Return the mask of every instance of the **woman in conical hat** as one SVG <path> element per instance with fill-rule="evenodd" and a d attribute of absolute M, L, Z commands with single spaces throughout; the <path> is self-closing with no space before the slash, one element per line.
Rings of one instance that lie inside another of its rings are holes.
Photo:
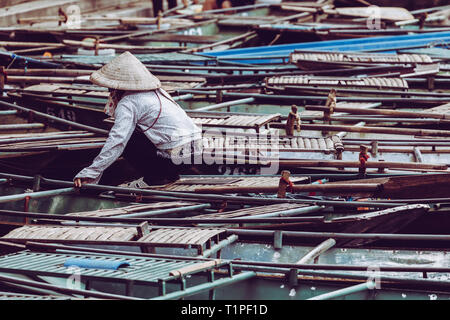
<path fill-rule="evenodd" d="M 142 174 L 141 185 L 158 185 L 168 183 L 179 179 L 178 170 L 182 152 L 185 160 L 193 154 L 201 154 L 201 131 L 179 105 L 161 87 L 160 81 L 134 56 L 130 52 L 125 52 L 98 70 L 92 73 L 90 79 L 95 84 L 109 88 L 111 94 L 105 107 L 105 113 L 114 117 L 114 124 L 102 149 L 91 165 L 78 173 L 74 179 L 75 186 L 79 187 L 86 183 L 98 184 L 104 171 L 122 155 L 129 162 Z"/>

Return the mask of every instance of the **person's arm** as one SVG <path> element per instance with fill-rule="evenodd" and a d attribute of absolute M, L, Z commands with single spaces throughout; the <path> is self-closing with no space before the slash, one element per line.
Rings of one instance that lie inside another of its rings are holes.
<path fill-rule="evenodd" d="M 131 101 L 127 100 L 122 100 L 118 105 L 115 112 L 115 119 L 114 124 L 104 145 L 98 156 L 94 160 L 92 164 L 78 173 L 73 180 L 76 187 L 80 187 L 82 184 L 89 183 L 97 184 L 99 181 L 104 171 L 120 157 L 124 150 L 124 149 L 135 129 L 137 121 L 135 107 Z"/>

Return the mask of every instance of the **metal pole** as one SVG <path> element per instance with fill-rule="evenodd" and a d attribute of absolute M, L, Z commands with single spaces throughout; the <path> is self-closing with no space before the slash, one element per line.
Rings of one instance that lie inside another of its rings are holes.
<path fill-rule="evenodd" d="M 22 142 L 43 141 L 57 139 L 67 139 L 72 138 L 87 137 L 91 137 L 94 135 L 91 133 L 80 133 L 78 134 L 65 134 L 63 135 L 59 134 L 47 136 L 22 137 L 18 138 L 10 138 L 0 139 L 0 145 L 3 144 L 8 144 Z"/>
<path fill-rule="evenodd" d="M 2 110 L 1 112 L 0 110 L 0 115 L 10 115 L 17 114 L 17 110 Z"/>
<path fill-rule="evenodd" d="M 318 256 L 332 247 L 336 244 L 335 240 L 331 238 L 323 242 L 310 251 L 300 259 L 297 263 L 298 264 L 307 264 L 309 263 L 318 257 Z"/>
<path fill-rule="evenodd" d="M 360 239 L 383 240 L 400 240 L 423 241 L 450 241 L 450 235 L 436 235 L 414 234 L 391 234 L 369 233 L 344 233 L 322 232 L 313 232 L 291 231 L 283 231 L 283 237 L 300 238 L 324 238 L 347 239 Z M 273 237 L 275 231 L 271 230 L 257 230 L 233 229 L 227 229 L 227 234 L 235 234 L 239 236 L 256 236 Z"/>
<path fill-rule="evenodd" d="M 204 194 L 200 195 L 195 193 L 153 190 L 133 188 L 126 188 L 102 185 L 87 184 L 82 186 L 81 190 L 101 191 L 99 192 L 108 191 L 127 193 L 135 193 L 145 195 L 149 195 L 170 196 L 179 199 L 183 199 L 211 201 L 215 202 L 224 201 L 244 203 L 272 204 L 277 203 L 295 203 L 336 206 L 343 207 L 353 207 L 370 206 L 378 208 L 389 208 L 408 204 L 406 203 L 375 202 L 371 201 L 352 201 L 330 200 L 304 199 L 290 199 L 268 198 L 258 198 L 242 196 L 231 196 L 212 194 Z M 73 182 L 42 178 L 42 184 L 62 186 L 73 186 Z M 14 179 L 22 181 L 26 181 L 33 183 L 34 179 L 33 177 L 29 177 L 5 173 L 0 173 L 0 177 Z"/>
<path fill-rule="evenodd" d="M 177 97 L 172 97 L 174 101 L 178 101 L 180 100 L 182 101 L 191 99 L 195 96 L 192 94 L 184 94 L 186 95 L 175 96 Z"/>
<path fill-rule="evenodd" d="M 45 125 L 41 123 L 25 123 L 23 124 L 12 124 L 0 125 L 0 129 L 1 131 L 12 130 L 23 130 L 40 129 L 45 127 Z"/>
<path fill-rule="evenodd" d="M 4 282 L 11 283 L 19 284 L 37 288 L 46 289 L 58 292 L 65 293 L 75 294 L 85 296 L 89 296 L 97 298 L 106 299 L 136 300 L 143 300 L 143 299 L 132 297 L 120 295 L 113 294 L 103 293 L 97 291 L 93 291 L 78 289 L 72 289 L 35 281 L 22 279 L 10 276 L 0 275 L 0 281 Z"/>
<path fill-rule="evenodd" d="M 335 298 L 340 297 L 351 294 L 367 290 L 371 290 L 375 288 L 375 283 L 372 281 L 367 281 L 367 282 L 346 288 L 323 294 L 306 300 L 326 300 Z"/>
<path fill-rule="evenodd" d="M 238 236 L 234 235 L 232 235 L 230 236 L 224 240 L 221 241 L 209 249 L 204 251 L 203 254 L 198 256 L 198 258 L 205 258 L 210 256 L 227 246 L 232 243 L 238 240 Z"/>
<path fill-rule="evenodd" d="M 175 292 L 162 296 L 157 297 L 150 300 L 173 300 L 182 298 L 202 292 L 217 288 L 223 286 L 229 285 L 234 283 L 250 279 L 256 276 L 255 272 L 249 271 L 251 272 L 246 272 L 235 275 L 229 278 L 224 278 L 217 280 L 213 282 L 201 284 L 187 289 Z"/>
<path fill-rule="evenodd" d="M 167 209 L 150 211 L 128 214 L 114 216 L 114 218 L 135 218 L 148 217 L 167 214 L 176 213 L 190 212 L 191 211 L 200 210 L 208 208 L 212 207 L 211 206 L 210 204 L 200 204 L 198 205 L 188 206 L 184 207 Z"/>
<path fill-rule="evenodd" d="M 322 210 L 326 207 L 322 206 L 307 206 L 309 207 L 304 207 L 288 210 L 270 213 L 254 216 L 247 217 L 250 219 L 255 218 L 280 217 L 286 217 L 299 215 L 317 212 Z"/>
<path fill-rule="evenodd" d="M 46 197 L 68 194 L 70 194 L 75 192 L 78 190 L 74 187 L 70 188 L 65 188 L 53 190 L 38 192 L 34 192 L 18 194 L 11 195 L 5 196 L 0 197 L 0 203 L 12 202 L 13 201 L 23 200 L 27 198 L 31 198 L 32 199 Z"/>
<path fill-rule="evenodd" d="M 60 215 L 48 213 L 35 213 L 16 211 L 0 210 L 0 216 L 29 217 L 27 218 L 41 219 L 79 221 L 88 221 L 112 223 L 134 223 L 138 224 L 146 221 L 157 224 L 166 224 L 175 225 L 180 224 L 184 225 L 197 224 L 218 224 L 216 223 L 225 224 L 254 223 L 288 223 L 311 222 L 323 222 L 324 216 L 288 217 L 279 218 L 275 217 L 261 218 L 254 217 L 236 218 L 197 218 L 193 217 L 185 218 L 152 218 L 140 217 L 136 218 L 116 217 L 79 216 L 70 214 L 64 215 Z M 8 201 L 21 200 L 19 199 L 8 199 Z M 25 198 L 29 194 L 23 194 Z"/>
<path fill-rule="evenodd" d="M 31 113 L 44 118 L 56 121 L 57 122 L 72 126 L 72 127 L 77 128 L 78 128 L 103 135 L 107 135 L 110 133 L 106 130 L 105 130 L 85 125 L 79 124 L 79 123 L 67 120 L 54 116 L 49 115 L 45 113 L 40 112 L 10 103 L 3 101 L 0 100 L 0 105 L 9 108 L 11 108 L 28 113 Z"/>
<path fill-rule="evenodd" d="M 194 111 L 208 111 L 236 105 L 241 104 L 254 102 L 255 100 L 255 98 L 245 98 L 243 99 L 235 100 L 221 103 L 208 106 L 195 109 Z"/>

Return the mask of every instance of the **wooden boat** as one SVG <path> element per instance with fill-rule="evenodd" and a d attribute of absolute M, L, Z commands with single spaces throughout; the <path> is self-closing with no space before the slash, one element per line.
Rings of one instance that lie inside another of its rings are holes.
<path fill-rule="evenodd" d="M 285 231 L 278 233 L 272 230 L 231 229 L 221 226 L 202 228 L 169 226 L 159 219 L 160 226 L 153 225 L 158 218 L 146 216 L 156 208 L 160 211 L 156 217 L 164 217 L 162 202 L 136 205 L 118 201 L 110 194 L 100 197 L 89 195 L 81 201 L 80 195 L 70 195 L 74 188 L 42 194 L 36 188 L 35 195 L 29 193 L 27 209 L 34 212 L 36 207 L 43 214 L 10 212 L 16 220 L 22 218 L 45 220 L 46 224 L 27 225 L 14 230 L 1 238 L 2 246 L 15 252 L 0 257 L 0 279 L 22 285 L 22 289 L 45 287 L 60 292 L 71 292 L 69 287 L 61 286 L 61 282 L 72 274 L 69 269 L 68 259 L 75 257 L 68 253 L 52 252 L 56 248 L 64 249 L 58 243 L 72 247 L 72 252 L 86 264 L 96 260 L 105 264 L 120 260 L 124 264 L 106 272 L 99 264 L 95 266 L 79 265 L 77 269 L 83 279 L 78 289 L 95 291 L 82 293 L 87 296 L 106 298 L 107 292 L 123 299 L 136 297 L 166 299 L 188 298 L 205 299 L 212 298 L 206 292 L 214 289 L 216 298 L 229 299 L 236 296 L 235 290 L 241 290 L 251 284 L 252 289 L 244 294 L 246 299 L 261 299 L 268 296 L 279 299 L 292 298 L 302 299 L 311 297 L 343 287 L 348 287 L 367 279 L 367 267 L 376 263 L 380 268 L 381 291 L 376 291 L 378 297 L 393 298 L 399 288 L 406 296 L 423 293 L 422 288 L 427 288 L 427 295 L 439 290 L 438 297 L 445 297 L 447 284 L 440 277 L 440 272 L 446 272 L 442 258 L 443 252 L 422 252 L 421 260 L 413 259 L 417 249 L 409 251 L 370 249 L 347 249 L 347 245 L 368 244 L 363 234 L 353 233 L 353 237 L 360 240 L 323 253 L 334 241 L 330 241 L 311 250 L 310 246 L 299 245 L 300 238 L 309 237 L 330 237 L 329 233 L 300 233 Z M 329 220 L 328 225 L 348 223 L 347 233 L 363 227 L 365 231 L 390 215 L 386 212 L 373 212 Z M 373 235 L 371 240 L 390 239 L 402 239 L 412 241 L 416 248 L 418 239 L 430 241 L 446 241 L 441 236 L 393 235 Z M 2 216 L 6 213 L 5 208 L 14 209 L 23 206 L 16 200 L 25 199 L 26 195 L 17 195 L 18 189 L 10 185 L 2 184 L 2 194 L 16 194 L 14 202 L 2 200 Z M 414 205 L 407 208 L 390 211 L 400 217 L 411 209 L 405 218 L 411 222 L 413 216 L 422 217 L 428 206 Z M 184 207 L 194 207 L 197 203 L 175 202 L 173 200 L 166 202 L 168 212 L 183 214 Z M 160 276 L 134 278 L 134 272 L 143 272 L 144 268 L 151 270 L 156 262 L 160 267 Z M 413 275 L 399 275 L 400 271 L 433 272 L 433 278 L 423 279 Z M 27 178 L 15 178 L 9 175 L 12 180 L 43 186 L 50 181 Z M 400 223 L 389 219 L 389 224 L 380 222 L 378 231 L 398 228 Z M 178 291 L 178 280 L 186 274 L 190 275 L 186 290 Z M 129 224 L 133 220 L 126 216 L 147 220 L 153 224 Z M 214 272 L 215 278 L 206 285 L 204 271 L 210 274 Z M 333 233 L 339 244 L 346 237 L 340 233 Z M 272 213 L 287 212 L 287 207 L 278 206 Z M 33 263 L 34 259 L 40 259 L 45 252 L 46 256 L 45 263 Z M 232 269 L 238 272 L 230 279 L 225 271 Z M 304 210 L 305 205 L 290 206 L 290 210 Z M 45 277 L 45 281 L 30 280 L 32 275 Z M 243 218 L 228 210 L 224 215 L 233 215 L 235 220 Z M 188 209 L 196 212 L 209 208 L 204 206 Z M 113 218 L 125 216 L 121 225 Z M 70 220 L 84 223 L 78 225 L 68 224 Z M 196 217 L 191 215 L 187 220 L 191 224 Z M 234 260 L 242 255 L 246 257 L 245 261 Z M 267 289 L 275 286 L 280 287 L 276 292 Z M 143 251 L 152 253 L 136 253 L 136 247 Z M 314 259 L 323 263 L 309 265 Z M 218 253 L 220 258 L 206 258 Z M 124 287 L 117 286 L 119 282 L 128 284 Z M 257 275 L 263 268 L 266 275 Z M 219 286 L 230 284 L 223 291 Z M 262 206 L 267 218 L 268 208 Z M 252 221 L 261 223 L 255 215 Z M 27 264 L 20 264 L 21 259 L 26 259 Z M 109 208 L 100 210 L 92 211 L 92 208 Z M 312 290 L 304 284 L 309 284 L 316 289 Z M 87 247 L 74 249 L 79 244 Z M 358 294 L 347 297 L 361 298 Z M 229 197 L 243 203 L 242 199 Z M 26 252 L 20 243 L 26 244 Z M 203 224 L 208 222 L 203 216 Z M 426 259 L 427 267 L 422 265 Z"/>
<path fill-rule="evenodd" d="M 203 53 L 203 55 L 223 60 L 232 61 L 241 63 L 254 64 L 254 58 L 258 57 L 257 63 L 260 64 L 274 63 L 278 64 L 282 63 L 283 57 L 287 57 L 296 50 L 345 51 L 353 51 L 358 52 L 362 51 L 379 52 L 387 52 L 407 49 L 412 46 L 417 47 L 427 46 L 430 42 L 437 41 L 444 41 L 449 34 L 448 32 L 432 32 L 427 34 L 413 35 L 389 36 L 369 38 L 365 38 L 345 40 L 332 40 L 328 41 L 266 46 L 218 51 Z"/>
<path fill-rule="evenodd" d="M 170 185 L 139 190 L 140 196 L 132 196 L 125 186 L 118 188 L 103 186 L 102 190 L 117 190 L 108 197 L 101 197 L 97 208 L 110 208 L 97 211 L 89 210 L 85 212 L 82 205 L 71 204 L 75 189 L 69 188 L 52 190 L 33 193 L 17 193 L 18 189 L 4 185 L 0 201 L 5 204 L 2 209 L 22 208 L 22 204 L 14 201 L 25 200 L 26 210 L 48 213 L 43 215 L 16 212 L 1 212 L 9 218 L 2 220 L 5 225 L 21 225 L 30 217 L 67 220 L 103 222 L 140 223 L 148 220 L 156 224 L 173 224 L 181 226 L 215 225 L 222 229 L 227 225 L 245 225 L 252 230 L 255 223 L 266 223 L 260 229 L 272 229 L 332 232 L 394 232 L 407 229 L 408 224 L 422 217 L 425 222 L 443 218 L 437 214 L 421 216 L 431 208 L 427 205 L 404 205 L 400 200 L 389 205 L 390 209 L 359 212 L 350 209 L 346 212 L 336 213 L 324 211 L 325 206 L 320 205 L 319 198 L 301 197 L 295 201 L 291 200 L 282 202 L 272 198 L 260 199 L 266 205 L 248 208 L 224 207 L 221 198 L 231 200 L 234 196 L 209 197 L 201 194 L 227 193 L 276 192 L 278 188 L 276 184 L 279 178 L 275 177 L 205 178 L 187 178 Z M 409 192 L 409 198 L 415 197 L 414 191 L 421 187 L 430 189 L 431 194 L 420 194 L 424 197 L 448 197 L 448 194 L 431 193 L 432 186 L 436 189 L 447 183 L 443 174 L 436 177 L 405 177 L 391 178 L 381 186 L 382 191 L 373 196 L 398 199 L 405 199 L 405 194 Z M 152 197 L 142 198 L 147 193 L 158 195 L 169 195 L 176 198 L 179 196 L 192 202 L 181 201 L 163 202 L 135 205 L 128 202 L 147 201 L 155 201 Z M 303 192 L 314 191 L 320 194 L 321 190 L 308 188 L 312 184 L 305 184 L 309 177 L 293 177 L 296 184 L 294 189 L 305 188 Z M 351 194 L 355 197 L 364 190 L 363 185 L 348 181 L 347 186 L 353 187 L 353 192 L 342 191 L 346 194 Z M 365 202 L 357 202 L 351 203 L 338 201 L 334 204 L 364 208 Z M 97 198 L 88 196 L 84 208 L 93 208 Z M 345 183 L 330 182 L 323 186 L 335 186 L 344 190 Z M 433 225 L 428 222 L 429 229 L 422 229 L 422 232 L 433 232 Z M 136 236 L 136 231 L 123 236 L 131 237 L 127 241 Z M 44 230 L 36 226 L 37 233 L 45 234 Z M 67 213 L 65 217 L 61 216 L 61 207 Z M 205 204 L 205 198 L 216 204 Z M 285 218 L 294 216 L 306 216 L 295 219 Z M 372 242 L 372 240 L 359 242 L 359 245 Z M 30 201 L 41 197 L 47 200 Z M 251 196 L 244 201 L 254 202 Z M 271 183 L 276 191 L 269 191 Z M 376 208 L 378 203 L 373 201 L 372 206 Z M 426 203 L 430 200 L 422 199 L 422 203 Z M 428 185 L 422 182 L 428 178 Z M 51 236 L 52 241 L 60 241 Z M 208 213 L 202 211 L 211 208 Z M 198 203 L 203 198 L 203 205 Z M 74 241 L 83 239 L 75 237 Z M 112 237 L 117 233 L 111 232 Z M 135 220 L 128 218 L 140 218 Z"/>
<path fill-rule="evenodd" d="M 297 300 L 312 298 L 320 299 L 331 298 L 364 299 L 380 299 L 406 299 L 411 296 L 426 299 L 446 299 L 448 295 L 448 280 L 442 280 L 447 268 L 440 264 L 436 267 L 420 265 L 424 259 L 429 263 L 435 262 L 424 258 L 418 261 L 414 259 L 404 262 L 407 257 L 414 256 L 417 251 L 391 255 L 389 260 L 393 260 L 395 264 L 384 262 L 390 251 L 370 251 L 371 254 L 379 253 L 384 263 L 377 263 L 378 269 L 366 271 L 371 266 L 359 258 L 357 265 L 314 265 L 306 263 L 285 263 L 254 261 L 235 261 L 224 258 L 218 259 L 203 259 L 175 256 L 117 252 L 74 247 L 70 253 L 60 253 L 55 250 L 64 247 L 30 243 L 28 249 L 2 256 L 0 260 L 0 280 L 8 280 L 9 286 L 20 285 L 25 292 L 41 288 L 64 294 L 76 293 L 102 299 L 161 299 L 165 300 L 182 298 L 199 300 L 216 299 L 233 299 L 258 300 L 262 299 Z M 425 279 L 409 276 L 400 271 L 438 272 L 430 279 Z M 76 287 L 64 285 L 75 270 L 80 277 Z M 367 283 L 367 276 L 373 275 L 372 271 L 378 271 L 375 278 L 381 286 L 375 291 L 375 283 Z M 443 252 L 423 252 L 424 256 L 436 259 L 443 256 Z M 346 251 L 340 254 L 349 264 L 350 253 L 360 254 Z M 392 276 L 392 269 L 398 272 L 401 276 Z M 184 285 L 180 291 L 182 278 Z M 336 289 L 348 289 L 341 292 Z M 273 256 L 269 252 L 266 257 Z"/>

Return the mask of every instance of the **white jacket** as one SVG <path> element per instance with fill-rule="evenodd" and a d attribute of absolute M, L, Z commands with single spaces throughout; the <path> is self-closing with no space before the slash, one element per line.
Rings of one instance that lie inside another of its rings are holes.
<path fill-rule="evenodd" d="M 75 178 L 88 178 L 93 180 L 88 183 L 98 183 L 105 169 L 107 168 L 120 157 L 136 127 L 138 127 L 157 148 L 161 150 L 169 150 L 189 143 L 193 141 L 201 139 L 201 129 L 196 126 L 193 121 L 179 105 L 171 98 L 169 94 L 162 89 L 142 92 L 126 92 L 117 105 L 114 115 L 115 120 L 108 137 L 101 151 L 90 166 L 84 169 L 77 174 Z"/>

